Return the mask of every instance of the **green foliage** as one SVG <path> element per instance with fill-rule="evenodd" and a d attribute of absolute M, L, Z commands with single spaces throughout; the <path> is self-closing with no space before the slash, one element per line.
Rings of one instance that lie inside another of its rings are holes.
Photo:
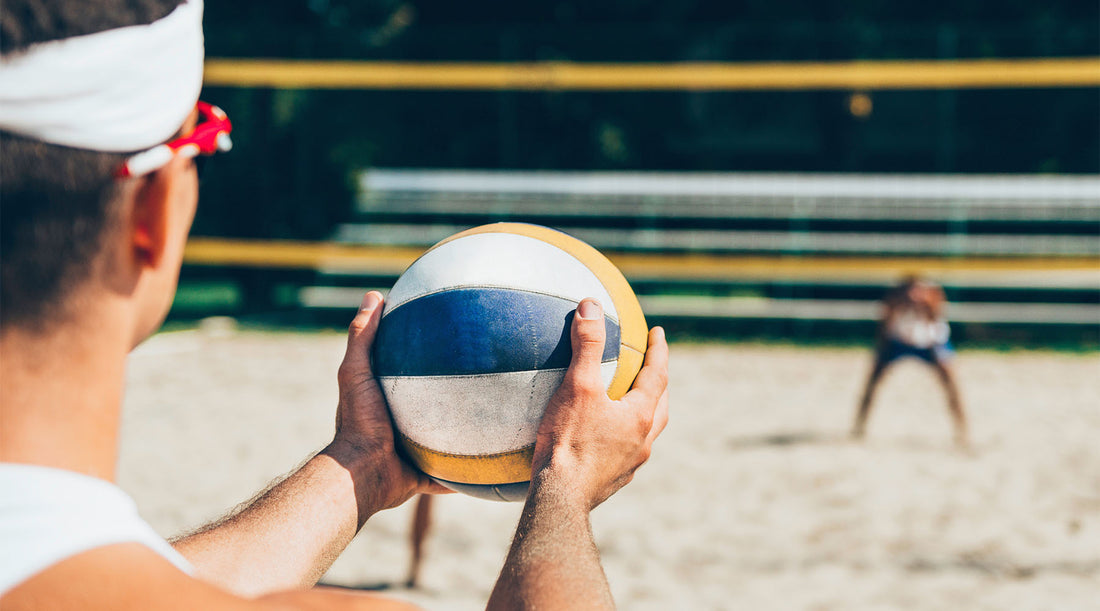
<path fill-rule="evenodd" d="M 1100 99 L 1092 89 L 867 92 L 872 109 L 865 117 L 852 114 L 848 92 L 538 92 L 282 91 L 210 88 L 203 96 L 225 107 L 234 120 L 236 151 L 218 160 L 204 192 L 196 234 L 273 238 L 321 239 L 350 214 L 357 172 L 369 166 L 518 169 L 863 172 L 1100 172 Z M 994 3 L 981 0 L 911 3 L 806 0 L 782 2 L 717 1 L 504 2 L 458 3 L 433 0 L 298 0 L 291 2 L 241 1 L 208 3 L 206 21 L 208 56 L 431 61 L 826 61 L 830 60 L 1080 56 L 1100 56 L 1100 5 L 1094 2 L 1014 0 Z"/>

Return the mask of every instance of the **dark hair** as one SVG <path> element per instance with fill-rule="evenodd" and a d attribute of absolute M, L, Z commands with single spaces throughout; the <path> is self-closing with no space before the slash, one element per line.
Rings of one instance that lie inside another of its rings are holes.
<path fill-rule="evenodd" d="M 0 54 L 6 55 L 24 50 L 34 44 L 80 36 L 123 27 L 152 23 L 168 15 L 181 4 L 183 0 L 97 0 L 93 5 L 86 0 L 5 0 L 4 9 L 0 14 Z"/>
<path fill-rule="evenodd" d="M 104 239 L 117 219 L 117 181 L 112 176 L 127 155 L 84 150 L 50 144 L 0 131 L 0 329 L 14 325 L 37 332 L 66 313 L 67 297 L 91 272 L 103 249 Z M 129 26 L 151 23 L 171 13 L 182 0 L 101 0 L 91 5 L 87 0 L 4 0 L 4 9 L 0 13 L 0 51 L 5 57 L 20 53 L 35 44 Z"/>

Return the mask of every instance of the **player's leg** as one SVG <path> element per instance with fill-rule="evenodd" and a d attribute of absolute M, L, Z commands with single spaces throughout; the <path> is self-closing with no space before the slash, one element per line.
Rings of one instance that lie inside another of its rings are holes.
<path fill-rule="evenodd" d="M 429 530 L 431 519 L 431 513 L 432 495 L 420 494 L 417 498 L 410 539 L 411 553 L 411 561 L 406 586 L 410 588 L 416 587 L 418 580 L 423 552 L 423 544 Z"/>
<path fill-rule="evenodd" d="M 969 443 L 968 425 L 961 401 L 953 365 L 950 358 L 937 358 L 932 363 L 945 390 L 948 402 L 948 406 L 953 424 L 956 444 L 961 447 L 968 447 Z"/>
<path fill-rule="evenodd" d="M 881 379 L 882 375 L 891 360 L 881 350 L 876 352 L 873 366 L 865 387 L 851 432 L 851 436 L 856 439 L 861 439 L 864 435 L 875 391 Z"/>

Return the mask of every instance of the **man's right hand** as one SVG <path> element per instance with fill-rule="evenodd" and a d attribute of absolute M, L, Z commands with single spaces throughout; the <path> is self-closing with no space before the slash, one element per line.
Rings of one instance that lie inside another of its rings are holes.
<path fill-rule="evenodd" d="M 601 364 L 606 334 L 602 307 L 595 300 L 587 299 L 580 303 L 571 330 L 572 360 L 561 386 L 549 403 L 539 429 L 534 454 L 533 485 L 537 485 L 549 472 L 564 476 L 570 492 L 579 495 L 588 511 L 597 506 L 631 480 L 635 471 L 648 459 L 653 442 L 668 423 L 668 349 L 662 328 L 651 329 L 644 363 L 631 390 L 617 402 L 607 396 L 601 374 Z"/>
<path fill-rule="evenodd" d="M 537 433 L 530 490 L 510 553 L 489 601 L 489 609 L 561 608 L 612 609 L 614 604 L 591 532 L 589 512 L 631 480 L 635 471 L 648 459 L 654 441 L 668 422 L 668 349 L 662 328 L 651 329 L 643 366 L 629 392 L 616 402 L 607 396 L 600 369 L 606 333 L 602 307 L 588 298 L 580 303 L 571 330 L 572 360 L 560 388 L 551 399 Z"/>

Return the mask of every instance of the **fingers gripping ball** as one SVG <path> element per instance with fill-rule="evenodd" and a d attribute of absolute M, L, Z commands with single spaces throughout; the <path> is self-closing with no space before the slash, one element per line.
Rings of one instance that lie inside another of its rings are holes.
<path fill-rule="evenodd" d="M 453 490 L 484 498 L 519 501 L 526 495 L 537 428 L 549 400 L 562 381 L 571 357 L 570 328 L 577 303 L 590 296 L 603 304 L 607 337 L 600 371 L 609 396 L 617 400 L 629 389 L 642 364 L 648 329 L 636 296 L 618 269 L 594 248 L 566 234 L 542 226 L 502 222 L 467 230 L 436 244 L 404 272 L 389 293 L 374 345 L 373 366 L 389 405 L 402 449 L 421 470 Z"/>

